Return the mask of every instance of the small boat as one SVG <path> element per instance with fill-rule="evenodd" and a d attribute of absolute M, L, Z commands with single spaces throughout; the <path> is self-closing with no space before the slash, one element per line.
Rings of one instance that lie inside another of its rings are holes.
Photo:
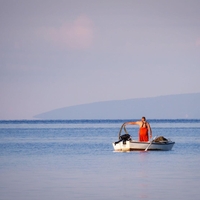
<path fill-rule="evenodd" d="M 171 150 L 175 143 L 169 139 L 166 139 L 166 138 L 162 136 L 158 136 L 154 137 L 151 141 L 145 142 L 141 142 L 136 140 L 132 140 L 131 136 L 128 133 L 124 125 L 122 125 L 120 129 L 119 135 L 119 139 L 118 141 L 113 143 L 113 147 L 115 151 L 126 151 L 143 150 L 145 151 L 150 150 L 154 150 L 167 151 Z M 123 135 L 121 135 L 121 133 L 124 128 L 125 134 Z"/>

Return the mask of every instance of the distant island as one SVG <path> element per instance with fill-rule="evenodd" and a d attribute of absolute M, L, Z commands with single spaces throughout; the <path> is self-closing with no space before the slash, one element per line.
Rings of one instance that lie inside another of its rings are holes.
<path fill-rule="evenodd" d="M 137 119 L 145 116 L 149 119 L 200 119 L 200 93 L 193 93 L 191 94 L 182 94 L 161 96 L 145 98 L 138 98 L 123 100 L 118 100 L 98 102 L 73 106 L 66 107 L 39 114 L 33 117 L 40 119 Z"/>

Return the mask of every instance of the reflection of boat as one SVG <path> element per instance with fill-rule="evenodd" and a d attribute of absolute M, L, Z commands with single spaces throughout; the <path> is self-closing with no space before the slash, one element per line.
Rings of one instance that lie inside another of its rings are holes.
<path fill-rule="evenodd" d="M 171 150 L 175 142 L 173 142 L 169 139 L 167 139 L 162 136 L 155 137 L 152 141 L 145 142 L 141 142 L 134 140 L 132 140 L 130 135 L 128 133 L 124 125 L 122 125 L 119 134 L 119 141 L 113 143 L 114 150 L 117 151 L 123 151 L 140 150 L 159 150 L 166 151 Z M 124 127 L 125 134 L 124 135 L 120 135 Z"/>

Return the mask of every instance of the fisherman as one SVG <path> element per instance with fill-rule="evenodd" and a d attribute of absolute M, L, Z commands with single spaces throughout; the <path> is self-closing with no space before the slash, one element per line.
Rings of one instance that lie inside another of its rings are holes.
<path fill-rule="evenodd" d="M 124 126 L 127 125 L 139 125 L 140 129 L 139 130 L 139 141 L 145 141 L 145 142 L 149 141 L 149 136 L 151 140 L 152 136 L 152 132 L 150 124 L 147 122 L 145 117 L 142 117 L 141 121 L 131 122 L 126 122 L 125 121 Z"/>

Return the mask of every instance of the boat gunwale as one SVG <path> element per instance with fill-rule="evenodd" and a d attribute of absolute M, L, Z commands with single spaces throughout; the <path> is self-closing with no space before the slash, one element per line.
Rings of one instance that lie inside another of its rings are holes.
<path fill-rule="evenodd" d="M 151 146 L 152 145 L 168 145 L 175 144 L 175 142 L 171 141 L 167 141 L 169 142 L 152 142 Z M 131 143 L 144 144 L 150 144 L 150 142 L 146 142 L 134 141 L 128 141 Z"/>

